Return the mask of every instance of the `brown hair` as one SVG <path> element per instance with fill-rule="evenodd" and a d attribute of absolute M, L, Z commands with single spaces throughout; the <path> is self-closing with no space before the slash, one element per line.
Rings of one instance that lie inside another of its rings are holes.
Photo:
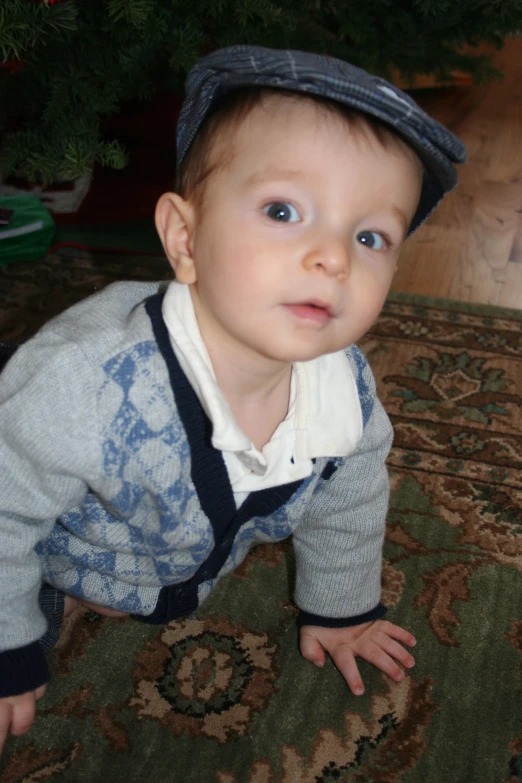
<path fill-rule="evenodd" d="M 408 152 L 422 168 L 422 164 L 412 148 L 387 124 L 365 113 L 358 111 L 333 100 L 312 94 L 288 91 L 281 89 L 254 86 L 237 88 L 229 92 L 210 110 L 176 173 L 175 191 L 185 199 L 190 199 L 198 206 L 202 205 L 205 191 L 204 184 L 213 172 L 227 165 L 230 158 L 230 145 L 224 148 L 226 153 L 212 160 L 217 140 L 224 138 L 226 130 L 240 125 L 252 111 L 265 100 L 275 95 L 290 99 L 311 101 L 322 110 L 341 117 L 349 126 L 362 133 L 373 136 L 386 149 L 393 148 Z"/>

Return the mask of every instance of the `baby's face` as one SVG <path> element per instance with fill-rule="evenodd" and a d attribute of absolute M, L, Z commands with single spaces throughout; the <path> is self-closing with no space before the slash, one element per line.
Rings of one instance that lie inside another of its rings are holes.
<path fill-rule="evenodd" d="M 345 348 L 359 339 L 376 320 L 389 290 L 401 247 L 418 203 L 421 185 L 420 167 L 411 152 L 391 144 L 387 150 L 372 136 L 349 126 L 343 119 L 305 102 L 277 98 L 255 108 L 228 139 L 217 142 L 213 155 L 225 154 L 226 164 L 215 171 L 206 182 L 204 204 L 196 210 L 192 248 L 197 281 L 190 288 L 204 342 L 241 360 L 278 363 L 304 361 Z"/>

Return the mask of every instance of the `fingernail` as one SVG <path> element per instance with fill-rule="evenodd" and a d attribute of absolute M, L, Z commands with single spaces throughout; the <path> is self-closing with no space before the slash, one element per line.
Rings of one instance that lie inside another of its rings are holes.
<path fill-rule="evenodd" d="M 314 665 L 318 667 L 318 668 L 322 668 L 324 665 L 324 661 L 315 660 L 317 661 L 313 661 Z"/>
<path fill-rule="evenodd" d="M 364 691 L 364 688 L 360 687 L 356 687 L 353 692 L 356 696 L 360 696 L 363 695 Z"/>

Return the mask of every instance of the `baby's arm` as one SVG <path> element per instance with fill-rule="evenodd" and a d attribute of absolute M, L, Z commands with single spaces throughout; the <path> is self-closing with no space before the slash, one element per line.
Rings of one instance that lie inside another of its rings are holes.
<path fill-rule="evenodd" d="M 0 756 L 2 752 L 8 733 L 17 736 L 22 735 L 28 731 L 34 720 L 36 708 L 36 703 L 44 694 L 46 686 L 42 685 L 36 690 L 14 696 L 0 698 Z"/>
<path fill-rule="evenodd" d="M 354 693 L 362 692 L 363 684 L 355 660 L 359 656 L 370 662 L 397 681 L 404 676 L 399 664 L 409 669 L 415 662 L 403 645 L 415 645 L 415 638 L 402 628 L 380 619 L 386 611 L 380 602 L 381 594 L 382 551 L 388 502 L 389 481 L 385 462 L 392 442 L 392 428 L 379 400 L 375 397 L 375 384 L 366 364 L 359 378 L 365 381 L 361 389 L 367 415 L 362 437 L 355 452 L 336 465 L 336 471 L 326 470 L 294 535 L 297 569 L 295 598 L 300 610 L 300 647 L 304 657 L 320 666 L 324 663 L 325 651 L 329 653 Z"/>
<path fill-rule="evenodd" d="M 405 676 L 398 663 L 408 669 L 414 666 L 415 660 L 399 642 L 411 646 L 416 645 L 416 640 L 409 632 L 387 621 L 377 620 L 350 627 L 334 628 L 315 626 L 302 626 L 300 630 L 300 647 L 303 657 L 320 667 L 324 665 L 325 651 L 329 654 L 346 681 L 354 695 L 362 695 L 365 688 L 355 659 L 359 656 L 381 670 L 398 683 Z"/>
<path fill-rule="evenodd" d="M 36 546 L 50 534 L 57 517 L 66 510 L 77 506 L 85 495 L 87 482 L 95 471 L 91 431 L 95 429 L 95 419 L 84 358 L 74 344 L 61 346 L 62 338 L 50 333 L 42 333 L 19 349 L 2 372 L 0 378 L 0 568 L 0 695 L 3 699 L 34 692 L 48 680 L 44 651 L 37 641 L 45 634 L 46 622 L 40 609 L 38 597 L 42 578 L 42 565 Z M 3 701 L 3 719 L 5 724 L 6 707 Z"/>
<path fill-rule="evenodd" d="M 342 628 L 356 626 L 379 619 L 386 611 L 381 604 L 382 551 L 388 505 L 389 481 L 385 462 L 392 440 L 392 427 L 377 398 L 356 452 L 339 462 L 335 471 L 325 470 L 300 522 L 293 534 L 293 541 L 296 558 L 296 580 L 295 601 L 301 612 L 300 625 Z"/>

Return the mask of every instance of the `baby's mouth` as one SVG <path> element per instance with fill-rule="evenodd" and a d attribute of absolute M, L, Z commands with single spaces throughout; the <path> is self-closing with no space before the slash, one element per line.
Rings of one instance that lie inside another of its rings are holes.
<path fill-rule="evenodd" d="M 332 318 L 332 312 L 330 306 L 318 300 L 312 300 L 305 302 L 288 304 L 286 306 L 294 316 L 301 320 L 306 320 L 321 324 L 325 323 Z"/>

